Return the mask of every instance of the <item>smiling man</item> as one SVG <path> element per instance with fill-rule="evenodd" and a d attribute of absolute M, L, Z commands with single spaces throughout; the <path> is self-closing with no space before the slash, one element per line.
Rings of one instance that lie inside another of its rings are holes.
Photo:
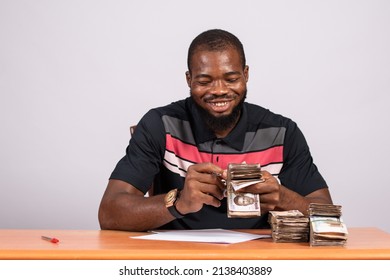
<path fill-rule="evenodd" d="M 299 210 L 306 214 L 310 202 L 333 203 L 326 183 L 314 163 L 304 136 L 293 121 L 257 105 L 245 102 L 249 72 L 242 44 L 236 36 L 224 30 L 214 29 L 202 33 L 195 38 L 189 47 L 186 78 L 190 91 L 190 97 L 162 107 L 151 109 L 139 122 L 126 150 L 126 154 L 118 163 L 111 175 L 99 209 L 99 220 L 102 229 L 111 229 L 137 231 L 144 231 L 158 228 L 171 229 L 193 229 L 216 228 L 234 229 L 249 228 L 269 228 L 267 220 L 269 210 Z M 229 163 L 243 163 L 241 162 L 261 164 L 263 182 L 242 189 L 243 192 L 259 193 L 260 197 L 262 216 L 254 218 L 228 218 L 225 192 L 226 169 Z M 152 189 L 153 195 L 145 196 Z"/>

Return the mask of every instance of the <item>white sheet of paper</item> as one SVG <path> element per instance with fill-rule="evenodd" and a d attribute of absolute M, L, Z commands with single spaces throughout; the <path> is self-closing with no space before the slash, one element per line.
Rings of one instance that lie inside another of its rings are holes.
<path fill-rule="evenodd" d="M 235 231 L 230 230 L 218 229 L 203 229 L 201 230 L 180 230 L 158 231 L 153 231 L 152 234 L 130 237 L 137 239 L 155 240 L 176 241 L 205 242 L 208 243 L 223 243 L 228 244 L 242 242 L 256 239 L 265 238 L 271 238 L 271 235 L 265 235 L 253 234 Z"/>

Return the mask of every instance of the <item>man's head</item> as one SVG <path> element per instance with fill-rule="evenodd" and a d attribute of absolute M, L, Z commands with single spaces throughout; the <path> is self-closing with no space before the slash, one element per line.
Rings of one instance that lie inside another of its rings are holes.
<path fill-rule="evenodd" d="M 236 36 L 228 32 L 216 29 L 204 32 L 197 36 L 190 45 L 188 55 L 188 65 L 189 69 L 186 73 L 187 83 L 190 88 L 191 96 L 199 109 L 207 124 L 217 135 L 223 137 L 233 129 L 239 118 L 242 106 L 246 96 L 246 84 L 248 80 L 248 73 L 249 69 L 246 65 L 243 47 L 241 43 Z"/>
<path fill-rule="evenodd" d="M 193 56 L 196 51 L 221 51 L 225 50 L 229 48 L 234 48 L 239 54 L 241 61 L 242 68 L 244 69 L 246 65 L 246 59 L 244 49 L 242 44 L 240 40 L 234 35 L 229 32 L 219 29 L 211 29 L 200 34 L 193 40 L 189 47 L 187 59 L 187 63 L 188 71 L 191 73 L 192 60 Z"/>

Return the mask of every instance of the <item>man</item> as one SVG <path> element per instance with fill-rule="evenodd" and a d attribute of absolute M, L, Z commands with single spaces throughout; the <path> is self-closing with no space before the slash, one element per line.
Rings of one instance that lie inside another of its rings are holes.
<path fill-rule="evenodd" d="M 186 77 L 190 92 L 190 97 L 159 108 L 152 109 L 140 120 L 127 148 L 125 156 L 120 160 L 112 173 L 99 210 L 99 220 L 102 229 L 111 229 L 135 231 L 144 231 L 157 228 L 178 229 L 222 228 L 229 229 L 269 227 L 267 220 L 267 211 L 296 209 L 306 214 L 309 202 L 332 203 L 328 187 L 314 164 L 304 137 L 294 122 L 289 119 L 271 112 L 259 106 L 245 102 L 249 72 L 242 44 L 233 34 L 222 30 L 209 30 L 197 36 L 189 46 Z M 226 179 L 226 170 L 228 163 L 261 163 L 264 182 L 242 189 L 243 192 L 259 193 L 260 197 L 262 216 L 254 218 L 228 218 L 224 194 L 225 186 L 222 179 Z M 153 195 L 145 195 L 153 184 Z"/>

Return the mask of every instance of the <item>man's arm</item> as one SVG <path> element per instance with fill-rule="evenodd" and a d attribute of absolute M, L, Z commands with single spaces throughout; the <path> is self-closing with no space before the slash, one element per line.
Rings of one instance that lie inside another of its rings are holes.
<path fill-rule="evenodd" d="M 243 189 L 245 191 L 260 194 L 261 209 L 263 214 L 268 211 L 275 210 L 281 211 L 288 210 L 298 210 L 306 215 L 307 214 L 309 204 L 313 202 L 320 203 L 332 204 L 331 196 L 327 187 L 319 189 L 305 196 L 303 196 L 279 184 L 278 180 L 275 178 L 267 171 L 262 171 L 262 177 L 266 181 Z"/>
<path fill-rule="evenodd" d="M 132 185 L 124 181 L 111 179 L 103 196 L 99 210 L 99 221 L 102 229 L 106 229 L 136 231 L 144 231 L 157 228 L 173 220 L 174 218 L 165 206 L 164 198 L 165 194 L 148 197 L 144 197 L 144 194 Z M 215 174 L 223 173 L 222 169 L 210 163 L 194 164 L 188 168 L 184 186 L 177 201 L 176 206 L 177 210 L 183 215 L 199 211 L 204 204 L 220 207 L 220 201 L 223 197 L 224 185 Z"/>
<path fill-rule="evenodd" d="M 327 187 L 317 190 L 305 196 L 302 196 L 295 192 L 290 190 L 283 186 L 280 186 L 279 198 L 279 202 L 277 205 L 275 210 L 293 210 L 295 209 L 306 215 L 308 214 L 309 204 L 313 202 L 318 203 L 333 204 L 329 191 Z"/>
<path fill-rule="evenodd" d="M 158 195 L 149 197 L 145 197 L 143 193 L 130 184 L 124 181 L 111 179 L 103 196 L 99 209 L 99 217 L 100 227 L 103 229 L 122 230 L 135 231 L 144 231 L 157 228 L 173 220 L 174 218 L 169 212 L 165 206 L 164 201 L 164 195 Z"/>

